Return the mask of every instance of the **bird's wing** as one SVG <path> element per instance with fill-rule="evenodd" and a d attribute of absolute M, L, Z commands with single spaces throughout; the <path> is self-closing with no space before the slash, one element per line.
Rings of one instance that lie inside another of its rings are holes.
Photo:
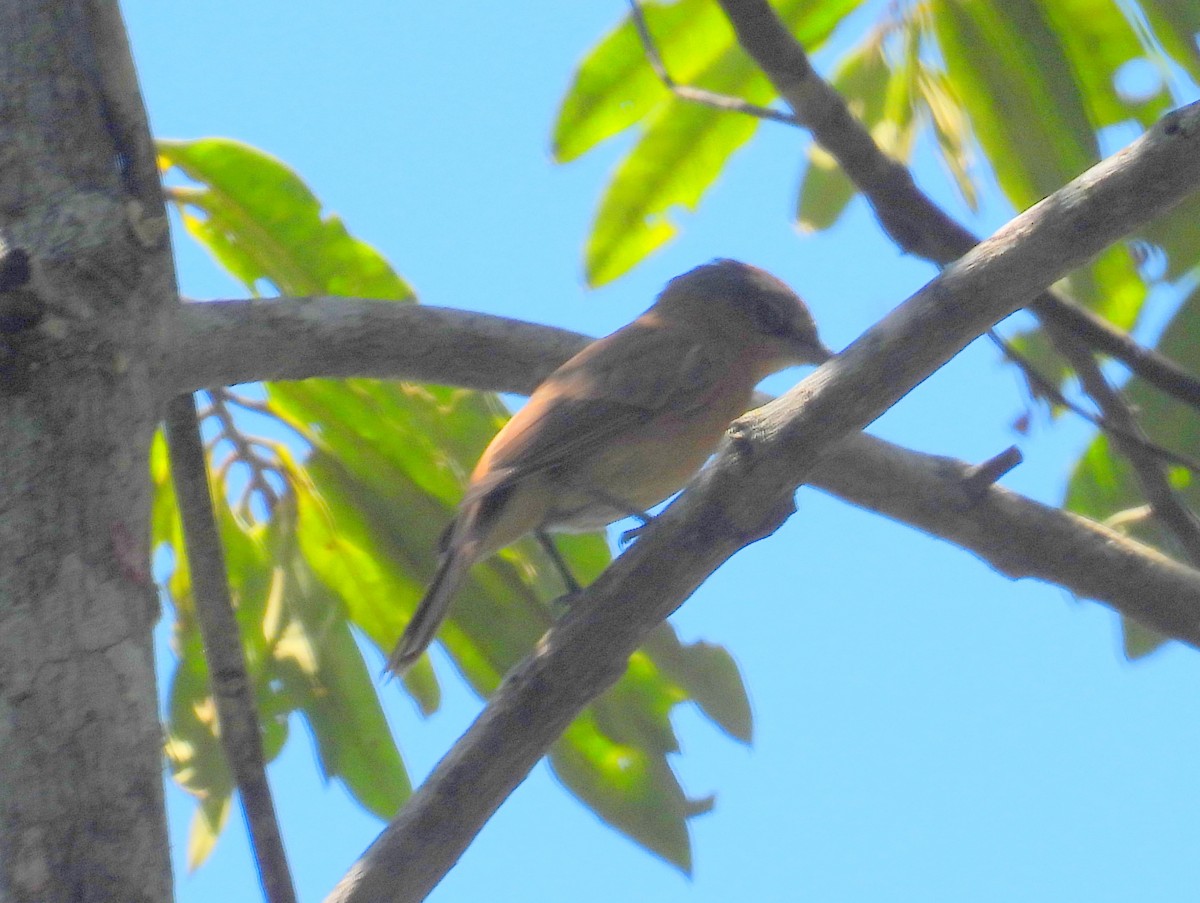
<path fill-rule="evenodd" d="M 665 409 L 682 418 L 701 406 L 727 365 L 717 355 L 687 332 L 644 326 L 636 322 L 616 333 L 591 345 L 556 371 L 541 384 L 491 449 L 489 474 L 472 486 L 467 498 L 478 497 L 566 461 L 577 461 L 601 450 L 612 438 L 649 423 Z"/>

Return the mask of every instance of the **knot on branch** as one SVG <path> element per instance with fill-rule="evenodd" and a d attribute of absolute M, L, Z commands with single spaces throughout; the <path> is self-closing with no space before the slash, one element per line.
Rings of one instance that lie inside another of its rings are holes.
<path fill-rule="evenodd" d="M 32 274 L 29 253 L 22 248 L 10 248 L 0 245 L 0 333 L 10 335 L 30 329 L 42 320 L 46 306 L 39 296 L 28 287 Z"/>
<path fill-rule="evenodd" d="M 999 479 L 1023 462 L 1023 455 L 1016 446 L 1011 446 L 992 458 L 966 469 L 963 478 L 963 489 L 972 502 L 978 502 Z"/>
<path fill-rule="evenodd" d="M 744 546 L 773 534 L 796 510 L 793 493 L 788 492 L 750 510 L 740 505 L 736 511 L 723 509 L 710 520 L 715 529 L 723 531 L 737 540 L 739 545 Z M 725 453 L 719 456 L 719 461 L 726 461 L 733 472 L 741 474 L 748 473 L 754 465 L 759 445 L 767 438 L 768 432 L 759 416 L 752 412 L 734 421 L 727 432 L 728 442 Z"/>
<path fill-rule="evenodd" d="M 725 453 L 719 457 L 727 461 L 741 472 L 748 471 L 752 465 L 756 452 L 756 447 L 764 438 L 765 432 L 757 415 L 753 411 L 733 421 L 726 432 L 728 441 Z"/>
<path fill-rule="evenodd" d="M 21 248 L 10 248 L 0 252 L 0 292 L 7 292 L 24 286 L 29 282 L 31 274 L 30 262 L 28 252 Z"/>
<path fill-rule="evenodd" d="M 1164 134 L 1171 136 L 1181 134 L 1186 138 L 1200 129 L 1200 120 L 1190 106 L 1171 111 L 1162 117 L 1160 124 Z"/>

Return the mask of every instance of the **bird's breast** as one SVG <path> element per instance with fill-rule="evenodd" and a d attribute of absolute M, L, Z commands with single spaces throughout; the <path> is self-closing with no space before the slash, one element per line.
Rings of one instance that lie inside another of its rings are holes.
<path fill-rule="evenodd" d="M 550 476 L 560 485 L 546 523 L 550 529 L 573 531 L 600 529 L 619 519 L 648 510 L 680 490 L 712 454 L 731 421 L 748 409 L 754 385 L 725 386 L 686 414 L 665 413 L 612 440 L 569 473 Z"/>

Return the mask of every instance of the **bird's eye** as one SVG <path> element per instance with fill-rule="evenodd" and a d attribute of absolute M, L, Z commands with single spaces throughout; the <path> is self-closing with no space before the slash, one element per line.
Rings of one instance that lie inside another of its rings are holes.
<path fill-rule="evenodd" d="M 763 334 L 781 338 L 786 338 L 792 336 L 795 330 L 791 319 L 776 305 L 762 298 L 753 307 L 753 317 L 759 331 Z"/>

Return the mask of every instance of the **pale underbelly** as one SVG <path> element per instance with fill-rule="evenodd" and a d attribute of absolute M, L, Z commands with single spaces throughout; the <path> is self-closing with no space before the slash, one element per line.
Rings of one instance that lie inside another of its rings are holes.
<path fill-rule="evenodd" d="M 559 488 L 545 522 L 545 529 L 563 532 L 583 532 L 601 529 L 614 522 L 631 516 L 639 517 L 680 490 L 710 457 L 728 425 L 727 421 L 718 424 L 697 424 L 685 435 L 666 435 L 630 444 L 616 454 L 610 448 L 603 458 L 565 482 L 552 473 L 547 475 Z"/>

